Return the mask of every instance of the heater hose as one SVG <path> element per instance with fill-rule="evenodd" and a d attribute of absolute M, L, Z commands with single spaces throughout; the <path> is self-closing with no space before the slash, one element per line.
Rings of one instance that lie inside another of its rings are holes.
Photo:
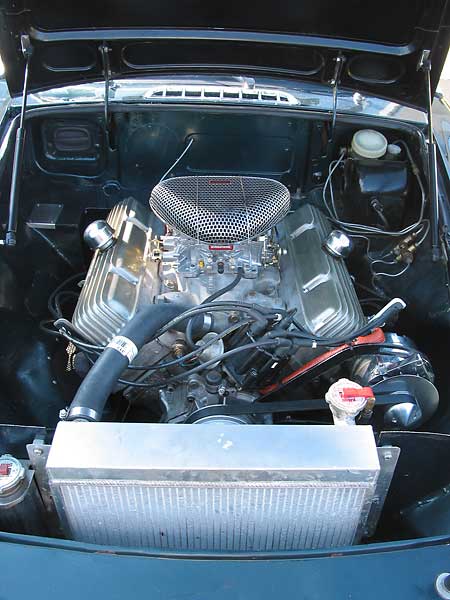
<path fill-rule="evenodd" d="M 186 311 L 186 307 L 172 304 L 155 304 L 147 307 L 137 313 L 108 344 L 91 369 L 81 384 L 69 408 L 67 420 L 100 421 L 106 404 L 120 376 L 134 358 L 145 343 L 152 339 L 157 332 L 166 324 L 173 319 Z"/>

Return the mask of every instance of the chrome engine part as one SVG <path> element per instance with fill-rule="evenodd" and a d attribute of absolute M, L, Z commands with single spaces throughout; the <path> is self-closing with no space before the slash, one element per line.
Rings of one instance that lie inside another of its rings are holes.
<path fill-rule="evenodd" d="M 278 181 L 261 177 L 211 176 L 187 176 L 169 179 L 160 183 L 153 189 L 150 200 L 151 209 L 161 220 L 175 230 L 196 241 L 208 244 L 227 244 L 248 241 L 272 228 L 286 216 L 290 207 L 290 194 L 286 187 Z"/>
<path fill-rule="evenodd" d="M 387 491 L 398 454 L 398 448 L 377 449 L 371 428 L 366 426 L 352 427 L 344 430 L 331 426 L 225 426 L 222 422 L 188 425 L 109 423 L 63 423 L 58 425 L 46 466 L 52 492 L 67 536 L 79 541 L 131 548 L 242 552 L 256 552 L 337 547 L 357 543 L 365 532 L 373 530 Z M 389 461 L 384 456 L 383 452 L 389 452 Z"/>
<path fill-rule="evenodd" d="M 88 271 L 72 320 L 75 327 L 84 337 L 97 344 L 106 344 L 136 312 L 140 306 L 152 302 L 158 291 L 158 262 L 152 259 L 152 246 L 154 237 L 152 225 L 155 219 L 147 208 L 131 198 L 116 205 L 109 214 L 107 221 L 114 231 L 116 243 L 106 251 L 96 250 Z"/>
<path fill-rule="evenodd" d="M 163 250 L 160 254 L 161 297 L 170 301 L 192 304 L 200 304 L 209 296 L 231 283 L 239 271 L 243 276 L 238 287 L 220 297 L 225 300 L 239 300 L 271 307 L 283 307 L 283 302 L 279 297 L 280 273 L 278 266 L 278 247 L 274 241 L 272 233 L 270 232 L 256 240 L 226 245 L 215 245 L 199 244 L 194 240 L 176 234 L 162 237 Z"/>
<path fill-rule="evenodd" d="M 243 277 L 234 289 L 220 298 L 226 300 L 239 300 L 267 307 L 297 309 L 297 318 L 308 331 L 322 335 L 338 335 L 351 332 L 363 324 L 364 317 L 344 261 L 333 257 L 321 247 L 330 230 L 320 211 L 311 205 L 305 205 L 285 217 L 277 226 L 253 239 L 235 242 L 236 234 L 231 233 L 227 243 L 203 243 L 175 230 L 161 237 L 154 234 L 157 224 L 154 214 L 134 200 L 130 199 L 117 205 L 110 213 L 107 223 L 115 230 L 115 244 L 104 252 L 96 250 L 73 318 L 73 324 L 83 336 L 95 343 L 106 344 L 136 312 L 140 306 L 154 302 L 167 301 L 196 306 L 212 294 L 231 283 L 239 271 Z"/>
<path fill-rule="evenodd" d="M 283 282 L 281 294 L 287 306 L 298 308 L 298 318 L 307 331 L 326 337 L 346 335 L 359 328 L 364 324 L 364 316 L 345 262 L 341 259 L 333 257 L 322 247 L 331 229 L 324 216 L 317 208 L 309 204 L 301 207 L 286 218 L 278 228 L 280 232 L 280 244 L 283 250 L 280 259 L 280 267 Z"/>
<path fill-rule="evenodd" d="M 397 349 L 383 348 L 375 355 L 357 358 L 353 363 L 350 375 L 361 384 L 371 386 L 375 393 L 388 393 L 399 399 L 384 411 L 383 424 L 391 429 L 415 429 L 431 418 L 438 408 L 439 400 L 439 395 L 434 383 L 434 373 L 428 358 L 421 352 L 409 338 L 392 333 L 387 333 L 385 337 L 385 344 L 394 345 Z"/>

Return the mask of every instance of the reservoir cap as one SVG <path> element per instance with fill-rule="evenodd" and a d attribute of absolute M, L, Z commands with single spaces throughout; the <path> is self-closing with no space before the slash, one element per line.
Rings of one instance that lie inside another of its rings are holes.
<path fill-rule="evenodd" d="M 383 134 L 375 130 L 369 129 L 364 129 L 356 132 L 353 137 L 351 147 L 353 153 L 362 158 L 373 159 L 377 159 L 382 157 L 385 155 L 387 147 L 387 140 Z"/>

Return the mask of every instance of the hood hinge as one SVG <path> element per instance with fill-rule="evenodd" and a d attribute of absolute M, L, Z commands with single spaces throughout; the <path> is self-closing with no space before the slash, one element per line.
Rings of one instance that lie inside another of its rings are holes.
<path fill-rule="evenodd" d="M 332 140 L 334 133 L 335 126 L 337 114 L 338 90 L 341 75 L 345 60 L 344 54 L 339 53 L 334 60 L 335 62 L 335 66 L 333 76 L 330 82 L 332 89 L 333 98 L 332 119 L 330 137 L 330 141 Z"/>
<path fill-rule="evenodd" d="M 25 60 L 24 82 L 23 87 L 22 102 L 19 125 L 16 134 L 11 181 L 10 195 L 9 200 L 9 212 L 7 228 L 4 242 L 1 243 L 10 246 L 15 246 L 17 241 L 16 237 L 18 224 L 20 187 L 23 162 L 25 139 L 25 117 L 27 105 L 28 87 L 29 75 L 31 60 L 33 53 L 33 48 L 29 35 L 21 35 L 21 46 L 22 54 Z"/>
<path fill-rule="evenodd" d="M 111 118 L 109 108 L 110 87 L 111 71 L 109 54 L 111 51 L 110 47 L 104 40 L 99 47 L 99 51 L 101 55 L 105 85 L 104 96 L 104 119 L 105 133 L 109 145 L 110 131 L 110 120 Z"/>
<path fill-rule="evenodd" d="M 430 50 L 423 50 L 416 69 L 424 71 L 424 79 L 427 96 L 427 119 L 428 123 L 427 140 L 428 167 L 430 214 L 430 223 L 432 250 L 432 261 L 437 262 L 441 257 L 439 223 L 439 201 L 438 188 L 437 165 L 437 152 L 433 129 L 432 110 L 433 99 L 431 81 L 431 69 Z"/>

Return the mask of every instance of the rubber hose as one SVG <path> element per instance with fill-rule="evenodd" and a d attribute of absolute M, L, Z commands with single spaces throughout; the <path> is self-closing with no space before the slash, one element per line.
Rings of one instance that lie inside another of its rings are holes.
<path fill-rule="evenodd" d="M 225 294 L 234 289 L 241 280 L 243 276 L 244 272 L 242 267 L 238 267 L 238 271 L 236 276 L 231 283 L 224 287 L 218 290 L 214 293 L 205 299 L 201 304 L 202 305 L 207 304 L 214 301 Z"/>
<path fill-rule="evenodd" d="M 107 346 L 104 350 L 82 382 L 70 406 L 67 420 L 100 421 L 107 401 L 116 385 L 118 379 L 129 363 L 128 358 L 115 349 Z M 187 307 L 173 304 L 155 304 L 147 307 L 138 312 L 122 329 L 118 335 L 125 337 L 132 341 L 138 350 L 155 335 L 158 330 L 167 323 L 184 312 Z"/>

